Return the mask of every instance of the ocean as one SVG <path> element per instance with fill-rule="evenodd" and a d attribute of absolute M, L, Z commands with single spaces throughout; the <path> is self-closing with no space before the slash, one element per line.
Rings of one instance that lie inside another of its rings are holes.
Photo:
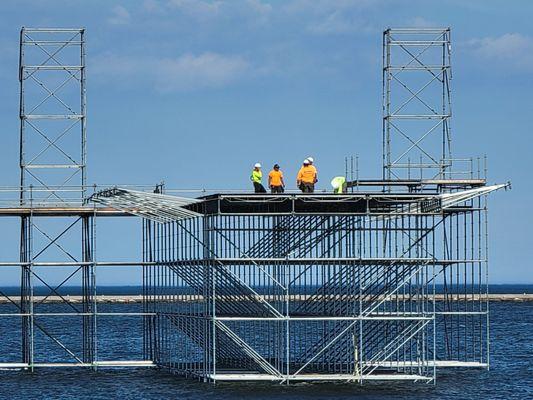
<path fill-rule="evenodd" d="M 32 373 L 21 371 L 0 371 L 0 399 L 195 399 L 241 399 L 246 398 L 275 400 L 288 399 L 455 399 L 533 399 L 533 302 L 493 302 L 491 306 L 491 370 L 445 370 L 438 373 L 436 384 L 402 384 L 384 383 L 363 385 L 349 384 L 299 383 L 287 386 L 274 383 L 222 383 L 214 384 L 188 380 L 154 369 L 132 369 L 91 371 L 78 369 L 40 369 Z M 101 358 L 141 357 L 137 352 L 142 341 L 139 319 L 127 316 L 121 322 L 111 321 L 101 324 L 99 334 L 108 349 L 106 353 L 100 354 Z M 8 331 L 9 325 L 0 318 L 0 360 L 18 354 L 17 341 Z M 138 306 L 134 304 L 106 304 L 108 311 L 134 311 Z M 532 293 L 532 285 L 516 285 L 516 292 L 509 292 L 510 288 L 506 288 L 506 293 Z M 39 357 L 54 359 L 54 354 L 39 353 Z M 117 288 L 110 294 L 117 294 Z"/>

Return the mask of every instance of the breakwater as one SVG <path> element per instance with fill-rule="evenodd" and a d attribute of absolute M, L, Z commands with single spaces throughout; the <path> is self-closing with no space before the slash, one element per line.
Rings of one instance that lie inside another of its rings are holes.
<path fill-rule="evenodd" d="M 96 295 L 96 303 L 141 303 L 143 300 L 142 295 Z M 487 296 L 489 301 L 494 302 L 526 302 L 533 301 L 533 294 L 528 293 L 518 294 L 490 294 Z M 82 296 L 76 295 L 69 295 L 61 296 L 53 295 L 51 296 L 34 296 L 34 302 L 53 303 L 67 302 L 72 303 L 82 303 Z M 472 301 L 479 301 L 481 297 L 477 295 L 451 294 L 435 294 L 435 301 L 451 300 Z M 314 296 L 307 294 L 295 294 L 289 296 L 289 301 L 305 301 L 311 298 L 322 301 L 329 299 L 333 301 L 338 300 L 351 300 L 346 296 L 327 296 L 325 299 L 320 296 Z M 179 301 L 184 302 L 199 301 L 203 300 L 202 296 L 196 295 L 182 295 L 177 298 L 171 299 L 170 296 L 160 296 L 157 301 Z M 0 303 L 18 303 L 21 299 L 17 296 L 9 296 L 5 297 L 0 297 Z M 225 299 L 221 297 L 218 301 L 240 301 L 240 298 L 225 295 Z M 273 301 L 278 300 L 281 296 L 274 296 L 267 295 L 263 296 L 266 301 Z M 481 300 L 485 299 L 487 295 L 482 295 Z M 404 300 L 408 300 L 407 294 Z M 354 297 L 354 301 L 359 300 Z M 400 301 L 402 296 L 400 294 Z"/>

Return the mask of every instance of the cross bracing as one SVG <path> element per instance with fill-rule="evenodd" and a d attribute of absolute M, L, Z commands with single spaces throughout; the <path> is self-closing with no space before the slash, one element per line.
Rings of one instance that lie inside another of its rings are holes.
<path fill-rule="evenodd" d="M 212 196 L 190 206 L 203 215 L 166 223 L 144 219 L 144 258 L 155 265 L 144 266 L 144 279 L 147 287 L 145 308 L 156 315 L 145 331 L 147 354 L 160 354 L 159 364 L 177 373 L 211 380 L 251 379 L 276 381 L 346 379 L 347 373 L 355 381 L 396 378 L 429 381 L 435 380 L 436 366 L 487 365 L 487 320 L 486 295 L 484 234 L 482 225 L 484 195 L 507 185 L 494 185 L 455 192 L 407 196 L 389 192 L 385 195 L 361 193 L 367 204 L 379 205 L 361 210 L 357 205 L 351 214 L 345 208 L 345 201 L 355 196 L 331 196 L 325 213 L 303 211 L 284 212 L 285 206 L 275 200 L 289 197 L 298 202 L 298 196 L 284 195 L 269 198 L 233 196 L 239 203 L 233 212 L 219 213 L 222 197 L 232 205 L 231 195 Z M 462 297 L 446 295 L 451 286 L 469 288 Z M 177 337 L 184 338 L 189 345 L 178 348 L 174 344 Z M 157 331 L 163 332 L 164 346 L 155 339 Z M 467 329 L 458 319 L 468 320 Z M 372 203 L 372 196 L 380 199 Z M 444 290 L 442 297 L 436 291 Z"/>
<path fill-rule="evenodd" d="M 451 151 L 451 130 L 450 123 L 452 114 L 451 103 L 451 34 L 449 28 L 427 29 L 391 29 L 384 30 L 383 37 L 383 179 L 405 179 L 410 177 L 425 178 L 452 178 L 449 174 L 453 163 Z"/>
<path fill-rule="evenodd" d="M 58 202 L 69 203 L 60 196 L 63 192 L 59 189 L 69 186 L 81 187 L 83 191 L 77 195 L 84 198 L 84 188 L 86 184 L 86 139 L 85 32 L 84 28 L 66 29 L 45 29 L 24 27 L 20 33 L 20 59 L 19 72 L 20 94 L 20 187 L 26 189 L 21 191 L 21 202 L 27 201 L 28 196 L 27 189 L 32 185 L 50 189 L 46 194 L 46 200 L 51 199 Z"/>

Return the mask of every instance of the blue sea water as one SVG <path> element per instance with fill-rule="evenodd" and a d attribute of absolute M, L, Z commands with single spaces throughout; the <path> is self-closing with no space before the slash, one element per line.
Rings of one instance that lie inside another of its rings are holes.
<path fill-rule="evenodd" d="M 452 370 L 440 371 L 436 384 L 376 384 L 361 386 L 354 384 L 299 383 L 288 386 L 270 383 L 220 383 L 216 385 L 187 380 L 158 370 L 142 369 L 102 370 L 98 371 L 53 369 L 37 370 L 33 373 L 21 371 L 0 371 L 0 399 L 227 399 L 240 399 L 245 398 L 277 400 L 288 399 L 455 399 L 533 399 L 533 302 L 496 302 L 491 304 L 491 370 Z M 138 351 L 142 342 L 139 319 L 127 316 L 121 321 L 111 320 L 100 325 L 100 337 L 108 352 L 100 354 L 102 358 L 141 357 Z M 8 327 L 0 320 L 0 359 L 17 355 L 16 337 L 7 332 Z M 104 304 L 108 311 L 135 311 L 139 305 Z M 53 358 L 54 354 L 42 354 L 38 357 Z"/>

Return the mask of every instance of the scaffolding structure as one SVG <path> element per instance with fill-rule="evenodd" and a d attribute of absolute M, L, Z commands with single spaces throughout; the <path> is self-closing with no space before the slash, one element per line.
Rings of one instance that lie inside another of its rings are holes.
<path fill-rule="evenodd" d="M 452 168 L 450 119 L 452 115 L 451 110 L 451 39 L 450 28 L 403 29 L 386 29 L 383 34 L 383 179 L 430 178 L 447 178 L 446 171 Z"/>
<path fill-rule="evenodd" d="M 180 374 L 213 381 L 238 380 L 267 380 L 285 382 L 304 380 L 337 380 L 344 381 L 403 380 L 435 382 L 437 367 L 489 367 L 486 193 L 504 186 L 487 187 L 484 171 L 470 159 L 452 159 L 450 129 L 451 107 L 451 49 L 449 28 L 435 29 L 387 29 L 383 36 L 383 180 L 352 180 L 347 183 L 348 194 L 335 196 L 286 195 L 252 196 L 218 194 L 204 198 L 202 203 L 185 206 L 204 215 L 178 221 L 162 222 L 150 217 L 144 219 L 144 267 L 145 311 L 155 315 L 145 324 L 145 353 L 159 365 Z M 113 196 L 117 204 L 121 196 Z"/>
<path fill-rule="evenodd" d="M 267 380 L 283 382 L 303 380 L 339 380 L 343 381 L 394 380 L 434 381 L 437 367 L 488 367 L 488 316 L 484 211 L 484 194 L 500 187 L 486 187 L 477 179 L 464 186 L 477 188 L 457 192 L 451 201 L 440 193 L 369 193 L 337 196 L 281 195 L 271 196 L 213 195 L 190 207 L 204 216 L 163 223 L 144 219 L 144 261 L 151 264 L 144 267 L 145 311 L 154 315 L 145 326 L 145 353 L 159 365 L 181 374 L 214 381 L 235 380 Z"/>
<path fill-rule="evenodd" d="M 97 292 L 96 267 L 129 266 L 136 263 L 102 261 L 96 262 L 95 251 L 96 217 L 131 216 L 126 213 L 87 203 L 86 198 L 90 189 L 86 182 L 86 141 L 85 32 L 84 28 L 22 28 L 20 34 L 19 78 L 20 88 L 20 186 L 1 188 L 0 217 L 20 218 L 20 257 L 18 261 L 0 262 L 2 270 L 20 268 L 19 295 L 8 294 L 0 290 L 0 296 L 3 301 L 0 315 L 2 343 L 8 343 L 15 336 L 19 354 L 4 350 L 0 357 L 0 369 L 17 368 L 62 367 L 152 366 L 151 362 L 140 360 L 120 360 L 106 359 L 98 356 L 98 326 L 104 318 L 120 318 L 137 313 L 109 312 L 98 312 L 96 298 Z M 64 286 L 77 287 L 80 299 L 74 300 L 64 294 Z M 36 287 L 45 293 L 37 296 Z M 47 304 L 51 299 L 55 299 L 53 304 Z"/>
<path fill-rule="evenodd" d="M 0 262 L 0 266 L 21 268 L 20 296 L 0 295 L 12 305 L 10 313 L 0 313 L 0 319 L 20 319 L 20 358 L 0 363 L 0 368 L 73 367 L 156 367 L 201 380 L 214 382 L 256 380 L 286 383 L 301 381 L 339 381 L 364 383 L 374 381 L 436 382 L 439 367 L 489 368 L 488 256 L 487 195 L 507 185 L 487 185 L 485 168 L 471 159 L 452 159 L 450 129 L 451 107 L 451 64 L 450 29 L 387 29 L 383 35 L 383 178 L 364 181 L 352 175 L 345 193 L 254 195 L 236 191 L 183 198 L 159 185 L 153 190 L 120 186 L 107 189 L 86 186 L 85 44 L 84 29 L 22 29 L 20 44 L 20 182 L 15 203 L 0 203 L 0 216 L 21 217 L 20 261 Z M 142 260 L 132 262 L 96 261 L 96 222 L 99 217 L 138 216 L 142 221 Z M 136 266 L 142 269 L 142 308 L 136 312 L 102 312 L 98 309 L 97 269 L 108 266 Z M 115 360 L 100 357 L 99 325 L 102 318 L 118 318 L 132 316 L 142 319 L 142 359 Z M 78 305 L 63 296 L 60 288 L 77 278 L 82 300 Z M 59 285 L 47 283 L 45 270 L 56 267 L 70 269 Z M 62 353 L 44 361 L 43 336 Z M 50 294 L 36 298 L 35 285 L 47 286 Z M 59 299 L 59 307 L 44 307 L 50 295 Z M 70 234 L 75 250 L 61 243 Z M 57 221 L 54 232 L 48 230 L 47 220 Z M 45 58 L 34 58 L 33 50 Z M 57 223 L 66 225 L 57 231 Z"/>
<path fill-rule="evenodd" d="M 20 84 L 20 206 L 34 207 L 33 203 L 55 202 L 69 204 L 73 201 L 83 202 L 86 179 L 86 111 L 85 88 L 85 52 L 84 29 L 58 29 L 22 28 L 20 34 L 19 80 Z M 36 281 L 49 287 L 51 293 L 56 294 L 58 289 L 48 285 L 35 265 L 54 246 L 70 262 L 82 262 L 77 268 L 82 276 L 83 298 L 81 310 L 72 307 L 76 313 L 82 313 L 81 321 L 81 357 L 64 347 L 78 362 L 89 363 L 94 357 L 94 323 L 90 316 L 93 311 L 94 280 L 91 262 L 93 258 L 92 251 L 93 223 L 91 214 L 70 217 L 59 223 L 66 224 L 58 237 L 47 231 L 47 217 L 38 216 L 34 211 L 26 216 L 21 216 L 21 242 L 20 246 L 21 278 L 20 312 L 22 316 L 22 362 L 30 366 L 35 364 L 35 337 L 37 329 L 61 345 L 61 342 L 44 327 L 45 316 L 35 317 L 37 304 L 33 301 L 33 287 Z M 79 234 L 81 229 L 82 245 L 81 255 L 74 256 L 71 249 L 66 249 L 57 241 L 61 236 Z M 64 191 L 67 185 L 74 185 L 82 189 L 78 192 Z M 35 239 L 37 233 L 46 239 L 39 249 Z M 36 185 L 42 190 L 33 190 Z"/>

